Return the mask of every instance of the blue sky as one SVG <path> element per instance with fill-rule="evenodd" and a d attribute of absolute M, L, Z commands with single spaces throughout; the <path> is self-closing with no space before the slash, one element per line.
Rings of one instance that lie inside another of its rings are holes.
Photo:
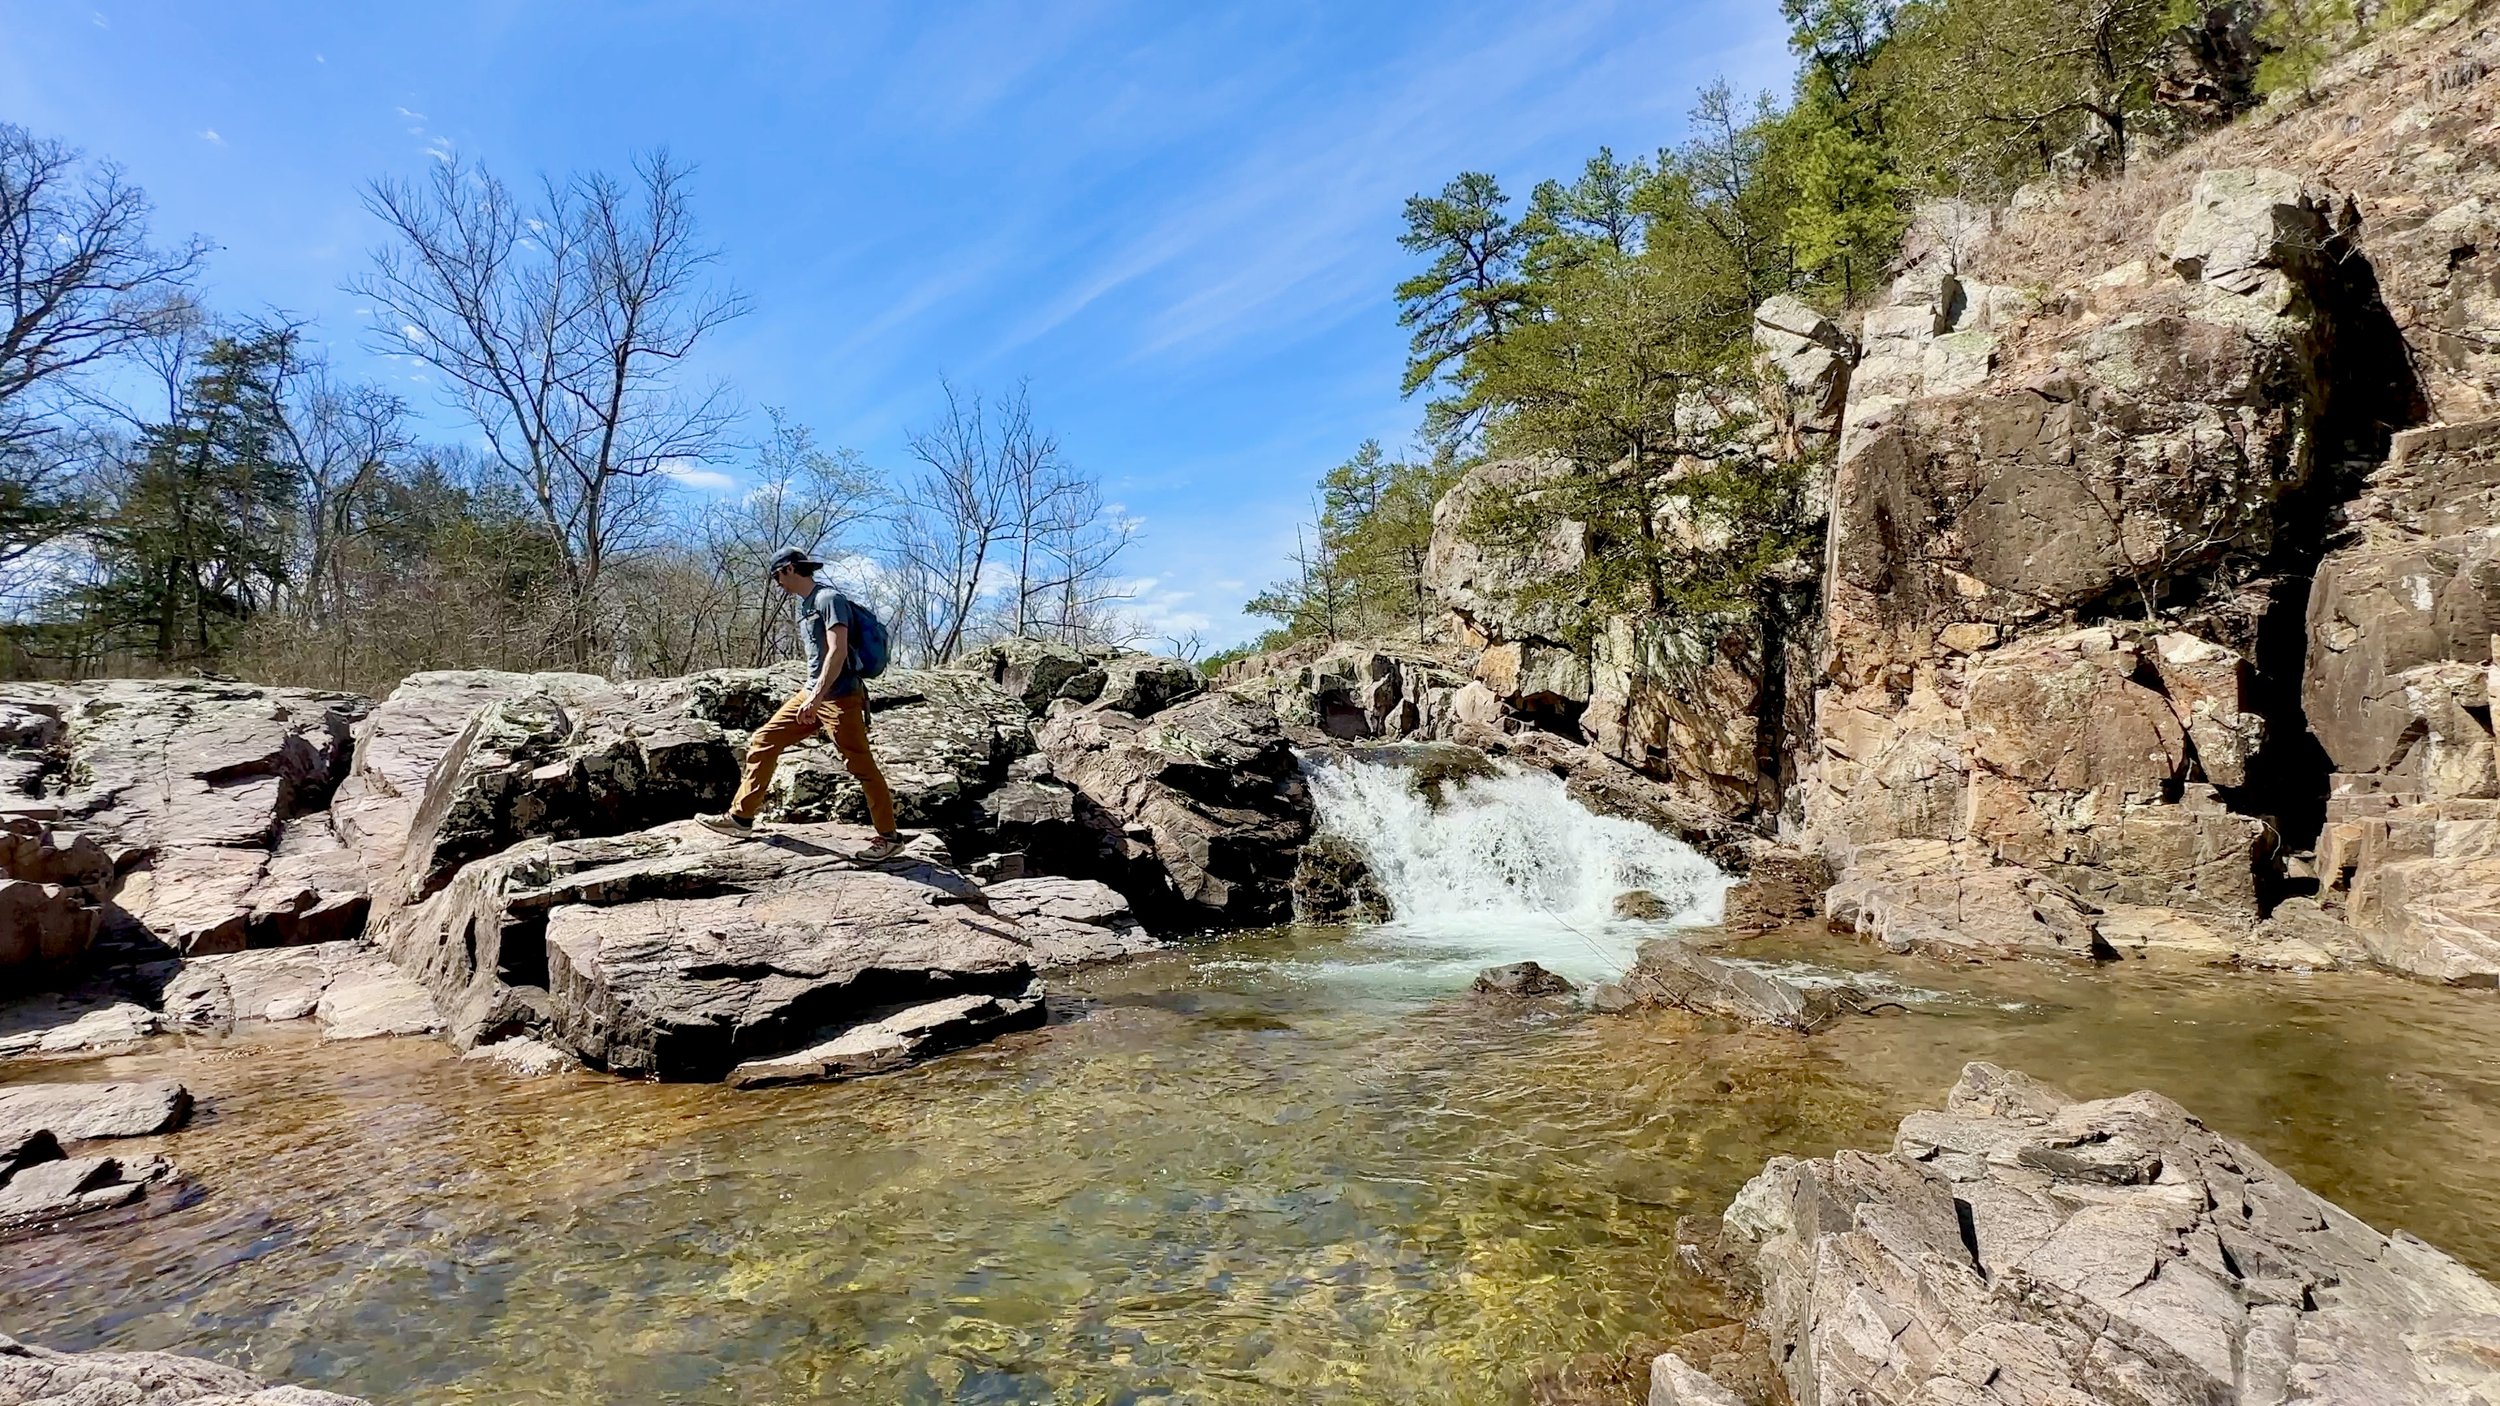
<path fill-rule="evenodd" d="M 902 466 L 901 435 L 933 413 L 939 376 L 994 389 L 1028 376 L 1039 415 L 1145 526 L 1130 566 L 1149 623 L 1226 644 L 1256 631 L 1238 605 L 1280 571 L 1313 480 L 1367 437 L 1405 444 L 1419 409 L 1396 394 L 1405 345 L 1388 290 L 1412 265 L 1395 243 L 1402 200 L 1467 167 L 1494 171 L 1516 196 L 1608 143 L 1625 156 L 1677 140 L 1695 89 L 1722 75 L 1741 91 L 1785 87 L 1788 62 L 1773 0 L 1645 4 L 800 4 L 792 3 L 0 3 L 0 116 L 120 162 L 156 201 L 162 234 L 202 233 L 218 244 L 207 292 L 219 309 L 304 314 L 343 367 L 433 405 L 407 369 L 363 352 L 356 300 L 340 289 L 380 237 L 359 196 L 373 176 L 420 174 L 433 151 L 456 150 L 510 178 L 624 164 L 660 143 L 695 165 L 699 218 L 753 312 L 720 333 L 695 371 L 727 381 L 751 410 L 774 405 L 884 469 Z"/>

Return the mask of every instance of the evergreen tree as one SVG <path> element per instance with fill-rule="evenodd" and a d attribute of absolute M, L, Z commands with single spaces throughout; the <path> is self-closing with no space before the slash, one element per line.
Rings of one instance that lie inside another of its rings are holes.
<path fill-rule="evenodd" d="M 120 473 L 103 538 L 108 575 L 93 588 L 105 615 L 128 629 L 143 629 L 158 664 L 213 657 L 251 612 L 268 605 L 287 577 L 295 467 L 286 460 L 280 377 L 294 353 L 296 332 L 278 329 L 219 339 L 202 355 L 200 372 L 188 383 L 176 418 L 145 431 Z"/>

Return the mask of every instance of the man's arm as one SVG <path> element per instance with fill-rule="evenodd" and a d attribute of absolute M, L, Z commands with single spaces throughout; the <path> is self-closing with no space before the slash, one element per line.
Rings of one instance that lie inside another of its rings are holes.
<path fill-rule="evenodd" d="M 825 652 L 823 662 L 808 699 L 808 706 L 814 708 L 827 702 L 847 666 L 849 626 L 834 622 L 829 615 L 825 630 Z"/>

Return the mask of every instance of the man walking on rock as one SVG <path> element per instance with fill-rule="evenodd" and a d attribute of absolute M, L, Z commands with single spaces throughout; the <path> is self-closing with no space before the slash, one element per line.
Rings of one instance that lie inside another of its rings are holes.
<path fill-rule="evenodd" d="M 749 739 L 740 783 L 728 813 L 699 816 L 701 824 L 733 837 L 752 834 L 780 754 L 821 727 L 831 738 L 847 770 L 861 786 L 878 838 L 857 857 L 871 862 L 889 858 L 901 849 L 891 793 L 869 743 L 869 702 L 864 681 L 849 664 L 860 627 L 858 608 L 839 591 L 814 579 L 823 564 L 794 549 L 781 551 L 771 562 L 772 583 L 796 599 L 797 626 L 807 656 L 810 684 L 785 702 Z"/>

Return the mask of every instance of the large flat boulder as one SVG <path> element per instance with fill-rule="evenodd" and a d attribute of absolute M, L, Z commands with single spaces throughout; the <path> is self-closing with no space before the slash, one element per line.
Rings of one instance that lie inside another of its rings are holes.
<path fill-rule="evenodd" d="M 318 817 L 348 767 L 351 730 L 368 705 L 348 695 L 205 680 L 113 680 L 73 685 L 6 685 L 0 694 L 23 766 L 12 771 L 21 816 L 34 807 L 54 832 L 88 836 L 120 877 L 111 898 L 136 928 L 182 952 L 213 952 L 345 936 L 361 923 L 365 900 L 364 877 L 350 865 L 316 861 L 326 823 Z"/>
<path fill-rule="evenodd" d="M 85 1406 L 369 1406 L 361 1399 L 293 1386 L 269 1386 L 256 1376 L 203 1359 L 162 1352 L 57 1352 L 0 1336 L 0 1401 Z"/>
<path fill-rule="evenodd" d="M 1246 926 L 1282 920 L 1288 914 L 1290 885 L 1299 849 L 1310 832 L 1309 801 L 1296 754 L 1271 708 L 1258 699 L 1217 691 L 1142 717 L 1101 704 L 1061 708 L 1041 725 L 1037 739 L 1054 775 L 1083 797 L 1115 860 L 1114 877 L 1151 926 Z"/>
<path fill-rule="evenodd" d="M 902 1006 L 962 995 L 1020 997 L 1031 983 L 1036 954 L 1012 918 L 988 910 L 981 888 L 943 864 L 941 850 L 925 839 L 898 859 L 870 865 L 851 858 L 872 836 L 863 828 L 829 824 L 784 824 L 759 837 L 733 840 L 681 821 L 621 836 L 530 841 L 464 867 L 446 888 L 398 914 L 377 934 L 387 952 L 430 990 L 455 1043 L 466 1047 L 526 1034 L 560 1047 L 597 1068 L 669 1078 L 720 1079 L 736 1064 L 821 1042 Z"/>
<path fill-rule="evenodd" d="M 1127 898 L 1101 882 L 1052 876 L 1033 877 L 985 883 L 983 890 L 991 913 L 1014 922 L 1019 938 L 1031 947 L 1036 968 L 1044 971 L 1134 955 L 1166 946 L 1137 921 Z"/>
<path fill-rule="evenodd" d="M 1722 1247 L 1759 1280 L 1759 1323 L 1793 1400 L 1878 1405 L 2069 1406 L 2121 1401 L 2140 1406 L 2302 1402 L 2304 1406 L 2419 1406 L 2500 1400 L 2500 1289 L 2403 1231 L 2385 1235 L 2301 1186 L 2247 1146 L 2208 1130 L 2181 1107 L 2149 1091 L 2083 1103 L 1994 1065 L 1971 1064 L 1940 1110 L 1910 1114 L 1887 1154 L 1848 1152 L 1807 1162 L 1777 1157 L 1739 1193 L 1723 1218 Z"/>
<path fill-rule="evenodd" d="M 43 1130 L 64 1144 L 94 1139 L 135 1137 L 173 1131 L 187 1122 L 193 1107 L 192 1096 L 181 1084 L 172 1081 L 32 1083 L 0 1085 L 0 1145 Z"/>
<path fill-rule="evenodd" d="M 2062 882 L 1963 845 L 1931 840 L 1909 840 L 1866 846 L 1825 895 L 1825 916 L 1895 951 L 1949 957 L 2026 955 L 2102 960 L 2117 955 L 2099 931 L 2099 909 Z"/>

